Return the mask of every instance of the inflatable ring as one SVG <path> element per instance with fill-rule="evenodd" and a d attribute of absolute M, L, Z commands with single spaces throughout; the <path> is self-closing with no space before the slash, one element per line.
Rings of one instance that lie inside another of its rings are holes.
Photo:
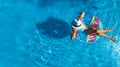
<path fill-rule="evenodd" d="M 103 27 L 101 21 L 99 20 L 100 19 L 94 16 L 89 15 L 85 15 L 83 18 L 83 20 L 82 20 L 85 25 L 86 23 L 86 26 L 90 25 L 96 28 L 97 29 L 103 29 Z M 76 39 L 77 39 L 83 42 L 94 42 L 99 39 L 99 36 L 95 34 L 88 35 L 84 33 L 80 30 L 79 29 L 76 37 Z"/>

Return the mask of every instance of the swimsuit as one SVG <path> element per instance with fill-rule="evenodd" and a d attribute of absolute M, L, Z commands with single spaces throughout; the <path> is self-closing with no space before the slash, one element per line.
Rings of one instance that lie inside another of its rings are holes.
<path fill-rule="evenodd" d="M 99 35 L 99 33 L 97 33 L 97 30 L 92 28 L 93 27 L 89 28 L 82 32 L 89 35 L 94 33 L 95 34 Z"/>

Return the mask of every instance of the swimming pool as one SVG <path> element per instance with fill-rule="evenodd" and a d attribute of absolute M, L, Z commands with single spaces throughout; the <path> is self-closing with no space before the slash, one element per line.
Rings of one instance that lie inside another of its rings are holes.
<path fill-rule="evenodd" d="M 0 67 L 120 67 L 120 34 L 120 28 L 119 23 L 120 25 L 120 18 L 119 20 L 120 14 L 120 10 L 119 5 L 120 7 L 120 1 L 118 0 L 110 0 L 112 1 L 106 0 L 55 0 L 8 0 L 1 0 L 0 3 L 0 55 Z M 84 11 L 89 14 L 94 15 L 100 18 L 103 24 L 103 28 L 106 29 L 114 29 L 114 32 L 110 33 L 107 33 L 107 34 L 116 38 L 117 38 L 117 42 L 113 43 L 112 41 L 105 38 L 101 38 L 97 41 L 93 43 L 86 43 L 75 40 L 71 41 L 70 38 L 71 27 L 71 23 L 74 18 L 79 15 L 81 11 Z"/>

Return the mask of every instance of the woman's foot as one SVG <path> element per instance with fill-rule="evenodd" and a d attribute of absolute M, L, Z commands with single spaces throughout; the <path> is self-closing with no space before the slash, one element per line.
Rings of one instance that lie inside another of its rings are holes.
<path fill-rule="evenodd" d="M 113 32 L 113 30 L 111 29 L 109 30 L 107 31 L 109 32 Z"/>
<path fill-rule="evenodd" d="M 115 42 L 116 42 L 116 39 L 115 38 L 111 38 L 112 41 Z"/>

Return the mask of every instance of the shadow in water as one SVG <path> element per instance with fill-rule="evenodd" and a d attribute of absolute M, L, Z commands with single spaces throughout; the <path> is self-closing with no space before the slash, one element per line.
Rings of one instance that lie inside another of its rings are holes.
<path fill-rule="evenodd" d="M 48 35 L 54 38 L 63 38 L 67 36 L 68 35 L 70 35 L 70 27 L 65 21 L 58 19 L 50 17 L 51 18 L 48 18 L 45 22 L 39 23 L 36 24 L 36 26 L 38 30 L 43 30 L 41 31 L 44 35 Z"/>

